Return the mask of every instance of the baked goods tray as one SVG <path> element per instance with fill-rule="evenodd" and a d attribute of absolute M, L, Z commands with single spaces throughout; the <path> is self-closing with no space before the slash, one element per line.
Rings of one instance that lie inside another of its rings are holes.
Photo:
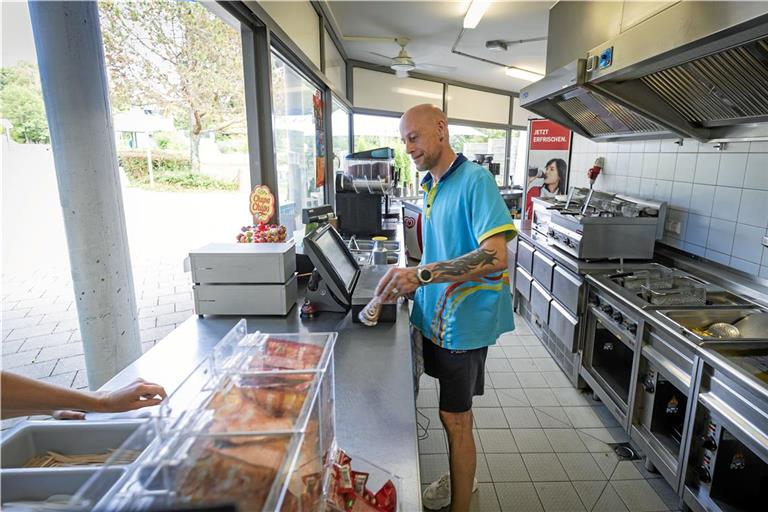
<path fill-rule="evenodd" d="M 325 461 L 335 442 L 333 355 L 336 333 L 248 334 L 245 320 L 241 320 L 168 399 L 153 432 L 144 433 L 156 436 L 157 442 L 105 493 L 98 473 L 72 499 L 71 508 L 85 510 L 135 511 L 195 507 L 234 506 L 241 510 L 317 510 L 322 499 L 322 480 Z"/>

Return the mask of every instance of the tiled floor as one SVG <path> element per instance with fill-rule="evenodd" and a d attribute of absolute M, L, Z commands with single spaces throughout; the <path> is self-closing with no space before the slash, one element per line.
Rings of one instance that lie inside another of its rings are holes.
<path fill-rule="evenodd" d="M 628 442 L 628 437 L 601 403 L 593 401 L 590 395 L 574 389 L 524 322 L 518 318 L 516 332 L 501 337 L 497 345 L 489 349 L 485 395 L 474 400 L 475 436 L 478 452 L 476 477 L 480 483 L 478 492 L 473 497 L 472 510 L 478 512 L 508 511 L 513 512 L 543 511 L 649 512 L 678 510 L 677 496 L 659 475 L 648 473 L 640 462 L 620 461 L 608 443 Z M 422 488 L 448 470 L 447 441 L 439 420 L 437 382 L 424 374 L 421 380 L 417 406 L 424 417 L 418 418 L 423 427 L 429 418 L 428 437 L 419 442 Z"/>

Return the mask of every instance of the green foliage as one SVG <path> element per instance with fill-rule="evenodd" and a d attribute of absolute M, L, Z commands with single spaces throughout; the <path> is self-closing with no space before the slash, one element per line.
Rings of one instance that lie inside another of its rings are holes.
<path fill-rule="evenodd" d="M 99 6 L 106 60 L 109 73 L 110 97 L 115 110 L 124 110 L 133 105 L 157 105 L 173 117 L 177 126 L 190 132 L 192 163 L 193 172 L 199 168 L 197 144 L 203 132 L 218 132 L 244 122 L 244 92 L 242 72 L 242 56 L 239 32 L 225 23 L 198 2 L 173 0 L 155 1 L 130 0 L 117 2 L 100 1 Z"/>
<path fill-rule="evenodd" d="M 152 151 L 152 166 L 156 190 L 237 190 L 239 183 L 220 180 L 198 173 L 192 173 L 189 156 L 177 153 L 164 151 Z M 147 167 L 147 159 L 146 152 L 140 151 L 123 151 L 118 153 L 118 160 L 132 186 L 148 187 L 150 183 Z"/>
<path fill-rule="evenodd" d="M 400 185 L 407 185 L 413 182 L 412 162 L 411 159 L 405 151 L 402 143 L 395 148 L 395 166 L 400 174 Z"/>
<path fill-rule="evenodd" d="M 11 122 L 13 126 L 11 133 L 13 140 L 20 143 L 49 143 L 49 136 L 47 122 L 37 68 L 29 63 L 20 63 L 13 67 L 0 68 L 0 117 L 4 118 Z"/>

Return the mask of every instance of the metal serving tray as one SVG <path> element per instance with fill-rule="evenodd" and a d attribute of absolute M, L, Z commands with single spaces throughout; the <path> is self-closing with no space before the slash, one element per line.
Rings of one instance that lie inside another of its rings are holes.
<path fill-rule="evenodd" d="M 757 341 L 768 342 L 768 313 L 757 307 L 742 306 L 735 308 L 722 307 L 712 308 L 696 308 L 659 310 L 658 314 L 668 321 L 688 337 L 700 343 L 745 342 Z M 707 329 L 714 323 L 724 323 L 733 325 L 744 330 L 743 335 L 728 337 L 717 337 L 706 334 Z"/>
<path fill-rule="evenodd" d="M 64 509 L 66 502 L 65 497 L 74 495 L 83 485 L 90 478 L 98 471 L 98 467 L 84 468 L 52 468 L 25 470 L 8 469 L 2 472 L 0 483 L 3 510 L 9 511 L 51 510 L 54 506 L 52 502 L 44 503 L 52 496 L 59 495 L 62 499 L 55 502 L 63 503 L 55 509 Z M 104 474 L 105 481 L 109 481 L 111 486 L 119 479 L 124 472 L 122 468 L 108 468 Z M 34 502 L 41 502 L 37 507 Z"/>
<path fill-rule="evenodd" d="M 25 472 L 35 471 L 41 468 L 23 468 L 24 464 L 33 457 L 53 451 L 66 455 L 75 455 L 104 453 L 112 449 L 117 449 L 147 420 L 84 421 L 29 421 L 23 423 L 2 440 L 0 457 L 3 469 L 12 468 Z M 53 471 L 59 471 L 67 468 L 46 468 Z"/>

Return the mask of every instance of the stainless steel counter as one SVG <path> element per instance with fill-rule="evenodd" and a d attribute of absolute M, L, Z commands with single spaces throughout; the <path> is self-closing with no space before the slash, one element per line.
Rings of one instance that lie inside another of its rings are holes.
<path fill-rule="evenodd" d="M 399 305 L 397 322 L 369 328 L 352 322 L 349 314 L 322 313 L 315 319 L 301 320 L 298 305 L 285 317 L 247 317 L 249 332 L 320 332 L 337 331 L 339 335 L 335 348 L 336 424 L 338 445 L 354 456 L 360 456 L 400 476 L 403 482 L 400 498 L 404 511 L 421 510 L 421 498 L 415 406 L 407 305 Z M 138 377 L 161 383 L 170 394 L 181 382 L 210 352 L 215 345 L 240 319 L 233 317 L 213 317 L 199 318 L 195 316 L 186 321 L 154 347 L 104 385 L 101 390 L 114 389 L 127 384 Z M 105 416 L 93 414 L 89 418 L 97 419 Z"/>

